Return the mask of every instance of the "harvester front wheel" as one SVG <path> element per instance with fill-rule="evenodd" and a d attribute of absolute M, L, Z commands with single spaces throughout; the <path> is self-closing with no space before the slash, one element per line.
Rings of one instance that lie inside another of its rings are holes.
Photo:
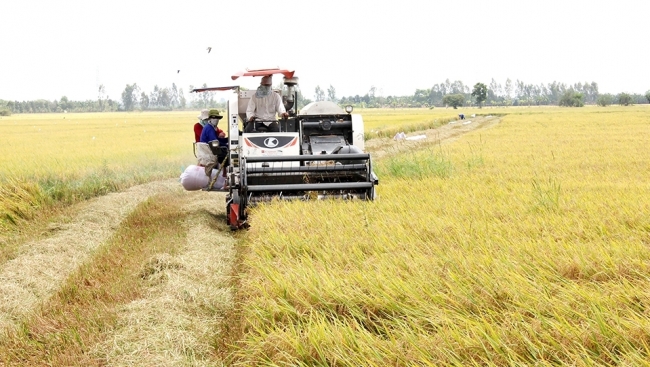
<path fill-rule="evenodd" d="M 241 202 L 240 196 L 234 195 L 232 199 L 228 201 L 226 211 L 227 223 L 232 231 L 248 227 L 245 219 L 245 204 Z"/>

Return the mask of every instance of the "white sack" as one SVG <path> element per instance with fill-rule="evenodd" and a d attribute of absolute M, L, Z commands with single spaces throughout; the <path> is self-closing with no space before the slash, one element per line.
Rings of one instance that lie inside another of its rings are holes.
<path fill-rule="evenodd" d="M 212 188 L 217 190 L 220 189 L 224 186 L 226 179 L 227 178 L 222 175 L 224 174 L 219 174 L 215 183 Z M 213 170 L 213 176 L 218 173 L 217 170 Z"/>
<path fill-rule="evenodd" d="M 209 185 L 209 179 L 205 172 L 205 168 L 200 166 L 194 165 L 189 165 L 185 170 L 180 176 L 180 181 L 182 186 L 188 191 L 199 190 Z"/>
<path fill-rule="evenodd" d="M 225 178 L 222 172 L 217 178 L 216 176 L 220 171 L 216 169 L 212 170 L 210 179 L 205 173 L 205 168 L 200 166 L 190 165 L 185 170 L 180 177 L 181 184 L 186 190 L 191 191 L 200 190 L 206 188 L 209 184 L 210 180 L 217 179 L 213 186 L 213 189 L 218 189 L 222 188 L 225 182 Z"/>
<path fill-rule="evenodd" d="M 406 137 L 405 139 L 410 141 L 417 140 L 421 140 L 426 138 L 426 135 L 415 135 L 417 136 Z"/>
<path fill-rule="evenodd" d="M 406 138 L 406 136 L 404 132 L 400 132 L 398 133 L 394 136 L 393 140 L 401 140 Z"/>

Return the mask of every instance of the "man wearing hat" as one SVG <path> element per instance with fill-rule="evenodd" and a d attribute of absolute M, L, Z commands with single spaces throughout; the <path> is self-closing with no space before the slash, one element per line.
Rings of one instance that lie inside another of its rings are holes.
<path fill-rule="evenodd" d="M 245 127 L 245 132 L 251 132 L 262 126 L 266 126 L 269 132 L 279 132 L 279 126 L 276 119 L 276 113 L 281 115 L 285 118 L 288 117 L 280 95 L 272 91 L 271 87 L 272 83 L 272 74 L 262 77 L 260 85 L 257 89 L 255 95 L 251 97 L 247 108 L 246 115 L 248 123 Z"/>
<path fill-rule="evenodd" d="M 195 142 L 200 142 L 201 140 L 200 139 L 202 131 L 207 122 L 209 115 L 209 110 L 207 109 L 203 109 L 199 115 L 197 116 L 198 120 L 195 124 L 194 126 Z"/>
<path fill-rule="evenodd" d="M 199 141 L 204 143 L 208 143 L 219 138 L 225 138 L 225 134 L 218 126 L 219 121 L 221 120 L 223 116 L 221 116 L 219 110 L 215 109 L 211 109 L 208 113 L 208 117 L 205 125 L 202 130 Z"/>
<path fill-rule="evenodd" d="M 218 140 L 220 147 L 228 147 L 228 140 L 225 136 L 225 133 L 217 126 L 222 117 L 218 109 L 210 109 L 208 113 L 208 117 L 206 121 L 207 122 L 203 128 L 200 138 L 200 142 L 205 143 L 210 143 L 211 141 Z M 216 160 L 213 164 L 207 165 L 205 169 L 207 175 L 210 177 L 213 168 L 218 167 L 223 163 L 224 167 L 228 165 L 227 158 L 227 150 L 220 149 L 218 154 L 216 156 Z M 226 176 L 226 172 L 224 168 L 223 175 Z"/>
<path fill-rule="evenodd" d="M 221 116 L 219 110 L 215 109 L 211 109 L 209 112 L 209 117 L 207 123 L 204 127 L 200 138 L 200 142 L 204 143 L 208 143 L 215 140 L 219 140 L 219 146 L 224 147 L 228 147 L 228 140 L 225 136 L 225 133 L 221 129 L 217 127 L 219 120 L 224 116 Z M 223 154 L 217 155 L 220 163 L 226 156 L 226 151 L 223 151 Z"/>

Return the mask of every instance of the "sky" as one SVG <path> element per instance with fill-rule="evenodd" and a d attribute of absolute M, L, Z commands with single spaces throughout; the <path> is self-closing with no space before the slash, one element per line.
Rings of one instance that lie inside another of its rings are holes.
<path fill-rule="evenodd" d="M 189 87 L 237 85 L 253 88 L 259 84 L 259 78 L 248 77 L 232 81 L 229 76 L 240 70 L 278 67 L 295 70 L 303 95 L 312 99 L 315 87 L 335 87 L 337 97 L 366 94 L 374 85 L 377 95 L 409 95 L 438 83 L 459 80 L 470 87 L 479 81 L 488 85 L 494 79 L 503 85 L 508 78 L 534 84 L 596 82 L 601 93 L 645 93 L 650 87 L 648 32 L 647 16 L 650 12 L 650 0 L 589 1 L 577 0 L 551 0 L 375 1 L 357 0 L 211 1 L 65 0 L 54 1 L 8 0 L 4 2 L 0 26 L 0 99 L 9 100 L 59 99 L 64 96 L 71 100 L 97 99 L 99 85 L 104 85 L 107 97 L 119 100 L 126 85 L 136 83 L 143 91 L 150 92 L 154 86 L 169 87 L 174 83 L 190 98 Z M 281 80 L 276 75 L 274 85 Z"/>

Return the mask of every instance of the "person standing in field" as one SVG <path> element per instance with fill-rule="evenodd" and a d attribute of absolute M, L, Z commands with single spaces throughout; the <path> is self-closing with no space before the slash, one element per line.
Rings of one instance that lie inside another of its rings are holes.
<path fill-rule="evenodd" d="M 248 123 L 245 128 L 245 132 L 250 133 L 257 129 L 257 127 L 266 127 L 269 132 L 279 132 L 279 125 L 276 119 L 276 113 L 281 115 L 285 118 L 288 116 L 280 95 L 272 91 L 272 74 L 262 77 L 260 85 L 257 89 L 256 93 L 251 97 L 246 111 L 246 115 Z"/>
<path fill-rule="evenodd" d="M 198 120 L 194 125 L 195 142 L 200 142 L 200 139 L 202 131 L 204 127 L 207 123 L 207 120 L 209 116 L 209 110 L 207 109 L 203 109 L 199 115 L 197 116 Z"/>

